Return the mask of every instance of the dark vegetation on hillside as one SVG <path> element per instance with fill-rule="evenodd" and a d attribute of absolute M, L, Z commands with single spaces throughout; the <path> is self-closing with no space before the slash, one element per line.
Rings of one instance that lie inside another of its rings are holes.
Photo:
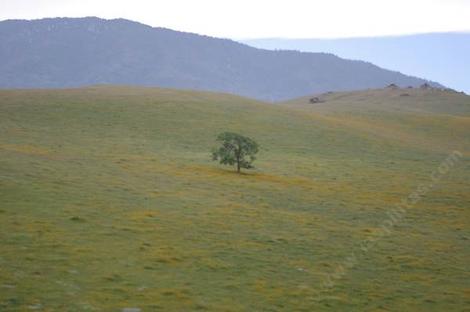
<path fill-rule="evenodd" d="M 99 84 L 124 84 L 184 88 L 226 92 L 270 101 L 283 100 L 319 92 L 377 88 L 393 83 L 403 86 L 424 84 L 424 80 L 380 68 L 370 63 L 342 59 L 332 54 L 318 53 L 303 53 L 295 51 L 270 51 L 253 48 L 233 41 L 151 27 L 122 19 L 106 20 L 95 18 L 58 18 L 29 21 L 13 20 L 0 22 L 0 88 L 52 88 L 72 87 Z"/>
<path fill-rule="evenodd" d="M 213 161 L 219 161 L 221 164 L 235 166 L 238 173 L 241 173 L 241 168 L 248 169 L 253 169 L 254 167 L 252 164 L 255 159 L 259 149 L 259 145 L 253 140 L 237 133 L 229 132 L 223 132 L 218 135 L 217 140 L 220 145 L 218 148 L 213 149 L 212 156 Z"/>

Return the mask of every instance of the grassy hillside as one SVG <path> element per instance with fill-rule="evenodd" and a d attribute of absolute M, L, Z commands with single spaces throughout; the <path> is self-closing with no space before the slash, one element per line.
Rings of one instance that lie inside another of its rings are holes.
<path fill-rule="evenodd" d="M 468 155 L 470 142 L 470 97 L 464 94 L 453 91 L 445 91 L 437 89 L 418 89 L 387 88 L 381 89 L 353 92 L 340 92 L 304 97 L 281 103 L 282 105 L 308 113 L 315 114 L 316 117 L 322 116 L 324 119 L 362 133 L 366 132 L 377 137 L 388 139 L 418 148 L 440 151 L 458 150 Z M 310 103 L 311 97 L 316 97 L 320 103 Z"/>
<path fill-rule="evenodd" d="M 470 174 L 470 98 L 446 93 L 397 96 L 389 91 L 331 94 L 324 104 L 305 104 L 305 99 L 275 106 L 230 95 L 159 89 L 116 87 L 96 87 L 83 89 L 0 91 L 0 289 L 0 311 L 42 310 L 47 311 L 118 311 L 129 306 L 146 311 L 314 311 L 330 310 L 391 311 L 416 310 L 421 311 L 464 310 L 470 303 L 469 260 L 470 223 L 468 181 Z M 262 146 L 255 171 L 239 175 L 210 161 L 209 152 L 219 131 L 236 131 L 254 138 Z M 422 185 L 432 183 L 435 187 L 427 191 L 384 236 L 383 226 L 390 218 L 390 211 Z M 461 154 L 434 182 L 430 176 L 455 149 Z M 364 251 L 362 242 L 374 240 L 374 246 Z"/>

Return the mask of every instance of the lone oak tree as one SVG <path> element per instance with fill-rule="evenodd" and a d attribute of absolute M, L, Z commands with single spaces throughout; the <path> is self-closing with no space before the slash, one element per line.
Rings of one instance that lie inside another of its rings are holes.
<path fill-rule="evenodd" d="M 256 142 L 249 138 L 236 133 L 229 132 L 225 132 L 218 135 L 217 141 L 221 143 L 220 147 L 213 150 L 212 155 L 213 160 L 225 165 L 236 165 L 237 171 L 240 174 L 241 168 L 250 169 L 255 168 L 251 165 L 256 158 L 255 155 L 258 151 L 258 145 Z"/>

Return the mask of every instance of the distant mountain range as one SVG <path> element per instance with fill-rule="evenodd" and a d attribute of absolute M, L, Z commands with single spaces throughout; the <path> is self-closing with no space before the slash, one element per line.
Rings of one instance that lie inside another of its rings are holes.
<path fill-rule="evenodd" d="M 88 18 L 57 18 L 28 21 L 24 20 L 10 20 L 0 22 L 0 88 L 53 88 L 74 87 L 98 84 L 120 84 L 182 88 L 226 92 L 271 101 L 283 100 L 314 93 L 384 87 L 392 83 L 402 86 L 417 86 L 423 84 L 426 80 L 383 69 L 368 62 L 346 60 L 328 53 L 303 53 L 295 51 L 271 51 L 253 48 L 233 41 L 157 28 L 122 19 L 107 20 L 92 17 Z M 435 82 L 427 82 L 438 87 Z"/>
<path fill-rule="evenodd" d="M 453 89 L 470 93 L 470 32 L 468 33 L 435 33 L 415 35 L 368 38 L 328 39 L 261 39 L 247 40 L 242 42 L 255 47 L 272 50 L 281 49 L 296 50 L 308 52 L 325 52 L 332 53 L 344 58 L 368 61 L 379 66 L 438 81 Z"/>

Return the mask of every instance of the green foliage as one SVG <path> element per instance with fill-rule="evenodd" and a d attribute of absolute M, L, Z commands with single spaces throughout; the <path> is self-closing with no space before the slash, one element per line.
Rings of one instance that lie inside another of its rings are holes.
<path fill-rule="evenodd" d="M 258 151 L 259 147 L 255 141 L 249 138 L 233 132 L 225 132 L 218 135 L 217 141 L 221 143 L 221 146 L 212 152 L 212 157 L 214 161 L 218 160 L 221 164 L 228 165 L 236 165 L 237 172 L 240 173 L 241 168 L 248 169 L 254 168 L 252 164 L 256 158 L 255 155 Z"/>

